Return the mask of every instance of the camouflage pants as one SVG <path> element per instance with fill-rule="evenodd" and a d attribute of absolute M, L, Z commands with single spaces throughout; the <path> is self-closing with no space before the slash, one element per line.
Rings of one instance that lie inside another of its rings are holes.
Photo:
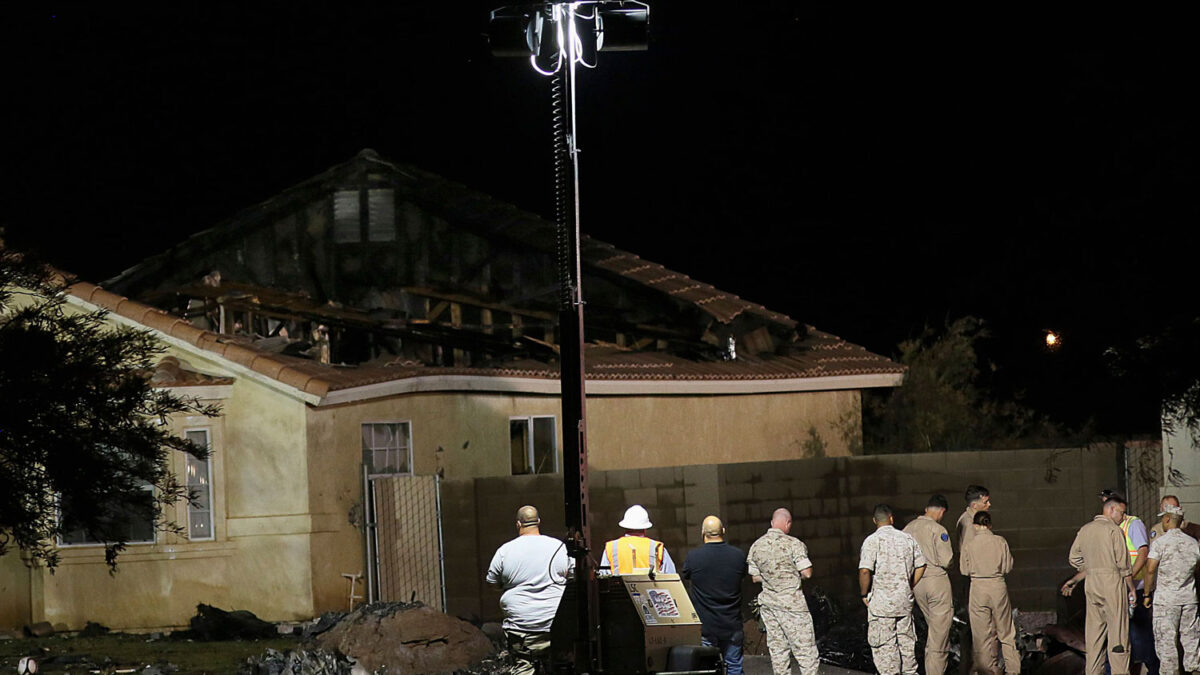
<path fill-rule="evenodd" d="M 774 675 L 790 675 L 791 671 L 790 661 L 793 655 L 800 667 L 801 675 L 816 675 L 819 663 L 819 658 L 811 615 L 808 611 L 794 611 L 763 606 L 760 611 L 761 617 L 766 630 L 768 650 L 770 654 Z"/>
<path fill-rule="evenodd" d="M 880 675 L 916 675 L 918 668 L 915 652 L 916 634 L 911 614 L 900 617 L 881 617 L 868 613 L 867 636 L 876 669 Z"/>
<path fill-rule="evenodd" d="M 1153 609 L 1153 627 L 1155 650 L 1160 660 L 1160 675 L 1179 675 L 1181 665 L 1178 659 L 1178 643 L 1183 645 L 1183 670 L 1189 672 L 1200 671 L 1200 623 L 1198 617 L 1196 604 L 1176 606 L 1154 604 Z"/>
<path fill-rule="evenodd" d="M 550 633 L 521 633 L 513 631 L 506 631 L 509 650 L 514 659 L 514 664 L 510 671 L 510 675 L 533 675 L 537 672 L 545 673 L 549 672 L 547 661 L 550 654 Z"/>

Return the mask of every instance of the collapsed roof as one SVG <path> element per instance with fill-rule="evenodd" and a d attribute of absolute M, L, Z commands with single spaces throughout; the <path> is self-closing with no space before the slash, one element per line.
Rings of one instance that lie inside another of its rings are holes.
<path fill-rule="evenodd" d="M 371 151 L 366 151 L 148 259 L 102 284 L 107 289 L 176 314 L 210 337 L 199 342 L 238 344 L 314 374 L 330 390 L 437 372 L 551 378 L 558 375 L 556 227 L 544 219 L 417 168 L 385 161 Z M 898 364 L 785 316 L 586 236 L 581 242 L 589 379 L 786 379 L 903 372 Z"/>

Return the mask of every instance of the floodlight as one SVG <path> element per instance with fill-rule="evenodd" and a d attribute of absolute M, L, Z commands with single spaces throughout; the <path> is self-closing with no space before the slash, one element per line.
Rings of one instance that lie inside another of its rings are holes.
<path fill-rule="evenodd" d="M 649 9 L 644 3 L 622 2 L 616 7 L 604 4 L 597 7 L 598 19 L 598 40 L 599 50 L 603 52 L 622 51 L 642 51 L 647 50 Z"/>

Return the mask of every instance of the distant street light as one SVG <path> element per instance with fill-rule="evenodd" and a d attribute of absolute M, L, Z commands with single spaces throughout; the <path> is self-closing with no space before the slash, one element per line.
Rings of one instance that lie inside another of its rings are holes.
<path fill-rule="evenodd" d="M 1056 350 L 1061 346 L 1062 338 L 1060 334 L 1052 330 L 1046 330 L 1044 337 L 1046 348 L 1052 351 Z"/>

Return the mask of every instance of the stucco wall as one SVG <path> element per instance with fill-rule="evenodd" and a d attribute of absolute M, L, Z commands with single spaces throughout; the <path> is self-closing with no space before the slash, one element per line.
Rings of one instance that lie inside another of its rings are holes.
<path fill-rule="evenodd" d="M 208 428 L 213 449 L 212 460 L 214 541 L 193 541 L 159 532 L 156 544 L 131 544 L 119 558 L 116 574 L 110 574 L 99 546 L 62 547 L 59 566 L 54 575 L 43 569 L 36 570 L 28 596 L 32 621 L 47 620 L 60 629 L 80 629 L 88 620 L 123 629 L 159 628 L 185 625 L 199 603 L 249 610 L 269 620 L 304 619 L 314 615 L 310 558 L 312 533 L 322 527 L 322 518 L 310 516 L 307 483 L 305 404 L 250 378 L 237 378 L 229 399 L 213 401 L 222 405 L 223 415 L 216 418 L 191 417 L 172 420 L 173 431 Z M 189 365 L 219 375 L 225 375 L 213 364 L 179 354 Z M 171 458 L 178 476 L 185 481 L 186 458 L 179 454 Z M 180 502 L 174 512 L 175 522 L 187 526 L 187 506 Z"/>
<path fill-rule="evenodd" d="M 588 399 L 589 461 L 597 469 L 640 468 L 726 462 L 848 456 L 861 440 L 859 391 L 842 391 L 713 396 L 593 396 Z M 309 436 L 314 448 L 337 461 L 328 467 L 337 474 L 311 493 L 315 512 L 348 508 L 347 495 L 362 493 L 357 465 L 361 458 L 360 425 L 367 422 L 411 421 L 414 474 L 441 473 L 446 479 L 510 475 L 508 421 L 512 416 L 551 415 L 557 417 L 561 463 L 561 403 L 557 396 L 475 393 L 417 393 L 308 411 Z"/>
<path fill-rule="evenodd" d="M 1161 494 L 1174 494 L 1179 498 L 1182 506 L 1189 515 L 1189 520 L 1195 521 L 1200 519 L 1190 514 L 1200 514 L 1200 434 L 1180 421 L 1163 430 L 1163 459 L 1165 483 Z"/>
<path fill-rule="evenodd" d="M 31 617 L 30 591 L 30 571 L 22 560 L 19 551 L 11 550 L 0 558 L 0 630 L 22 626 L 30 622 Z"/>
<path fill-rule="evenodd" d="M 851 456 L 854 442 L 861 448 L 861 402 L 859 390 L 842 391 L 710 396 L 597 396 L 588 398 L 589 463 L 597 469 L 606 470 L 823 457 Z M 854 429 L 848 437 L 843 431 L 843 425 Z"/>

